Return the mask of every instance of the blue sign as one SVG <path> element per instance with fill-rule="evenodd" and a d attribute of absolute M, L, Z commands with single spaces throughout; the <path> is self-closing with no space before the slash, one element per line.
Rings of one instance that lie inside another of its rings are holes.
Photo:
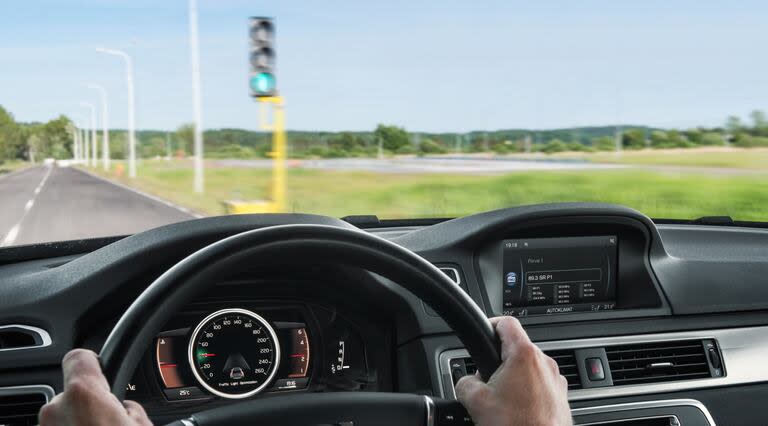
<path fill-rule="evenodd" d="M 506 276 L 506 284 L 511 287 L 515 286 L 517 282 L 517 276 L 516 272 L 508 272 Z"/>

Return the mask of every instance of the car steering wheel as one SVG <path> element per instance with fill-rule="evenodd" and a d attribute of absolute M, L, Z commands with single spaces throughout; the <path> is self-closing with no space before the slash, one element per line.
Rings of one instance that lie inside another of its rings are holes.
<path fill-rule="evenodd" d="M 361 267 L 396 282 L 431 306 L 454 331 L 473 357 L 482 376 L 487 379 L 500 364 L 499 343 L 489 320 L 471 298 L 436 267 L 412 251 L 384 239 L 362 231 L 324 225 L 281 225 L 244 232 L 221 240 L 196 251 L 169 269 L 144 290 L 125 312 L 108 337 L 99 355 L 105 375 L 118 399 L 123 400 L 128 382 L 148 345 L 170 317 L 224 274 L 244 265 L 266 264 L 277 259 L 311 259 L 312 263 L 323 262 Z M 196 413 L 186 419 L 175 421 L 173 425 L 221 426 L 239 424 L 270 424 L 293 425 L 325 424 L 384 425 L 432 425 L 444 402 L 421 395 L 377 392 L 334 392 L 297 394 L 243 401 L 226 406 Z"/>

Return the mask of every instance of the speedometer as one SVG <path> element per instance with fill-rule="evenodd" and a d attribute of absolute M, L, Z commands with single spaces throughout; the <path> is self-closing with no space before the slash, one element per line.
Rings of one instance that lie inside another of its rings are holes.
<path fill-rule="evenodd" d="M 213 313 L 202 320 L 193 331 L 188 350 L 188 357 L 193 374 L 204 388 L 218 396 L 235 399 L 252 396 L 264 389 L 276 375 L 279 366 L 280 354 L 280 347 L 274 330 L 265 319 L 253 312 L 243 309 L 225 309 Z"/>

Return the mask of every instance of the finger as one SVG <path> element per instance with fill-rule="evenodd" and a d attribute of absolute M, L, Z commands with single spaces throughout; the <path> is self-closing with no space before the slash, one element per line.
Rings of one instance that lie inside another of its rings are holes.
<path fill-rule="evenodd" d="M 512 356 L 520 344 L 525 343 L 531 343 L 525 331 L 518 320 L 512 317 L 501 317 L 495 320 L 495 330 L 501 342 L 501 360 L 504 361 Z"/>
<path fill-rule="evenodd" d="M 94 352 L 83 349 L 76 349 L 67 353 L 62 360 L 62 365 L 64 380 L 64 387 L 65 393 L 72 383 L 77 380 L 84 380 L 97 391 L 101 390 L 109 392 L 109 386 L 106 379 L 102 373 L 97 356 Z"/>
<path fill-rule="evenodd" d="M 152 424 L 147 415 L 145 411 L 141 405 L 134 401 L 127 400 L 123 402 L 124 407 L 125 407 L 129 417 L 137 424 L 143 426 L 151 426 Z"/>
<path fill-rule="evenodd" d="M 489 402 L 489 398 L 491 391 L 490 387 L 485 383 L 476 375 L 466 375 L 459 380 L 455 387 L 456 397 L 468 410 L 475 410 L 479 409 L 485 404 Z"/>

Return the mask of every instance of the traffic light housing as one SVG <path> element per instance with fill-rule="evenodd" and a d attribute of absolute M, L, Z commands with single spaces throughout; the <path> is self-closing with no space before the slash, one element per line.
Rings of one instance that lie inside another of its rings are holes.
<path fill-rule="evenodd" d="M 249 84 L 251 96 L 255 98 L 277 96 L 275 73 L 275 51 L 274 47 L 275 37 L 275 31 L 273 22 L 271 18 L 259 17 L 251 17 L 249 20 L 249 34 L 250 52 L 249 61 L 250 65 Z"/>

